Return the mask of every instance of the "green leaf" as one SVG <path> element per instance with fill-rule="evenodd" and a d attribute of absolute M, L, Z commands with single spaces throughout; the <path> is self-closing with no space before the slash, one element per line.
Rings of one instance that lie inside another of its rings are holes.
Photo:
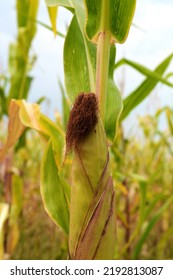
<path fill-rule="evenodd" d="M 67 62 L 66 56 L 70 59 L 73 65 L 76 58 L 74 55 L 77 55 L 77 59 L 78 59 L 77 64 L 78 69 L 81 71 L 80 66 L 83 63 L 84 55 L 86 56 L 87 60 L 86 68 L 82 69 L 81 75 L 86 75 L 87 77 L 83 79 L 80 75 L 77 79 L 71 79 L 72 83 L 75 88 L 70 90 L 70 85 L 68 85 L 68 76 L 66 82 L 66 88 L 69 93 L 69 99 L 74 101 L 75 97 L 82 91 L 86 88 L 90 88 L 90 92 L 95 92 L 95 56 L 94 51 L 95 53 L 94 47 L 86 38 L 84 31 L 86 13 L 85 12 L 84 2 L 76 0 L 46 0 L 46 4 L 49 6 L 62 6 L 66 8 L 75 10 L 75 16 L 72 21 L 70 28 L 72 29 L 68 32 L 65 43 L 68 50 L 64 50 L 64 67 L 67 71 L 66 62 Z M 79 40 L 79 45 L 82 39 L 83 42 L 81 46 L 84 44 L 84 52 L 82 48 L 78 49 L 77 42 L 74 42 L 71 34 L 75 35 L 75 38 Z M 68 48 L 67 44 L 70 40 L 70 47 Z M 83 87 L 79 90 L 79 83 Z M 79 79 L 80 81 L 75 83 L 75 80 Z M 72 47 L 76 47 L 77 45 L 77 49 L 74 48 L 74 52 Z M 76 65 L 70 68 L 73 70 Z M 81 64 L 80 64 L 79 60 L 82 59 Z M 70 57 L 68 57 L 68 53 L 70 53 Z M 78 70 L 78 75 L 81 73 Z M 70 93 L 74 90 L 75 93 Z M 65 72 L 65 78 L 66 76 L 66 71 Z M 80 31 L 77 30 L 80 29 Z"/>
<path fill-rule="evenodd" d="M 49 26 L 43 22 L 33 18 L 34 21 L 41 26 L 51 31 L 53 31 L 52 27 Z M 65 35 L 62 33 L 58 31 L 56 31 L 56 34 L 63 38 L 65 38 Z"/>
<path fill-rule="evenodd" d="M 172 204 L 173 200 L 173 196 L 167 199 L 167 200 L 161 208 L 157 211 L 149 222 L 141 237 L 138 242 L 134 250 L 133 257 L 133 259 L 137 259 L 139 255 L 143 245 L 149 234 L 153 228 L 154 226 L 158 221 L 161 217 L 164 211 Z"/>
<path fill-rule="evenodd" d="M 70 187 L 66 181 L 62 179 L 59 175 L 58 170 L 54 156 L 54 154 L 51 141 L 50 140 L 45 151 L 41 166 L 41 193 L 44 205 L 45 208 L 49 215 L 55 223 L 59 225 L 68 236 L 69 230 L 69 211 L 70 191 Z"/>
<path fill-rule="evenodd" d="M 158 81 L 158 79 L 149 77 L 151 78 L 144 79 L 146 80 L 135 90 L 126 98 L 125 99 L 123 103 L 124 103 L 124 108 L 120 118 L 121 120 L 125 119 L 132 110 L 146 98 L 155 87 L 157 85 Z M 173 57 L 172 53 L 171 55 L 166 58 L 155 70 L 156 73 L 160 75 L 163 75 L 170 63 Z"/>
<path fill-rule="evenodd" d="M 101 31 L 102 32 L 110 33 L 110 42 L 122 43 L 126 40 L 130 27 L 134 13 L 136 4 L 136 0 L 127 0 L 129 1 L 124 0 L 118 1 L 120 0 L 85 0 L 87 10 L 87 14 L 86 31 L 88 38 L 97 44 L 98 37 Z"/>
<path fill-rule="evenodd" d="M 168 80 L 164 78 L 156 72 L 154 71 L 152 71 L 140 64 L 129 60 L 124 58 L 122 59 L 116 63 L 114 69 L 116 69 L 121 66 L 121 65 L 126 64 L 132 67 L 138 71 L 142 74 L 148 77 L 149 78 L 155 79 L 169 86 L 173 87 L 173 84 L 168 81 Z"/>
<path fill-rule="evenodd" d="M 95 92 L 95 75 L 96 53 L 96 49 L 83 35 L 80 29 L 76 16 L 74 16 L 69 28 L 65 41 L 64 50 L 64 64 L 65 78 L 65 82 L 67 93 L 72 103 L 76 97 L 80 92 Z"/>
<path fill-rule="evenodd" d="M 32 0 L 28 1 L 24 0 L 25 1 L 18 0 L 17 3 L 18 30 L 17 42 L 10 45 L 9 54 L 9 70 L 11 75 L 10 80 L 10 87 L 8 95 L 8 103 L 12 98 L 19 99 L 23 99 L 27 97 L 31 82 L 31 78 L 28 75 L 30 59 L 29 58 L 29 52 L 31 44 L 36 32 L 36 22 L 31 18 L 36 18 L 38 9 L 39 0 Z"/>
<path fill-rule="evenodd" d="M 106 98 L 106 107 L 105 124 L 105 128 L 107 137 L 113 142 L 115 138 L 117 129 L 118 121 L 123 108 L 122 97 L 121 99 L 121 94 L 115 84 L 113 76 L 114 69 L 115 55 L 115 46 L 111 46 L 110 55 L 109 69 L 108 80 L 108 86 Z"/>
<path fill-rule="evenodd" d="M 6 102 L 7 104 L 6 100 L 7 102 L 5 94 L 4 89 L 0 87 L 0 120 L 4 114 L 7 114 L 7 105 Z"/>
<path fill-rule="evenodd" d="M 63 125 L 65 131 L 66 129 L 67 123 L 69 118 L 70 110 L 71 103 L 70 102 L 66 95 L 64 88 L 60 80 L 58 81 L 62 96 L 62 100 L 63 116 Z"/>
<path fill-rule="evenodd" d="M 22 99 L 27 99 L 28 97 L 29 91 L 31 87 L 33 79 L 33 77 L 27 76 L 26 78 L 24 87 L 23 92 Z"/>
<path fill-rule="evenodd" d="M 152 212 L 154 208 L 159 201 L 162 201 L 163 197 L 163 194 L 159 193 L 161 194 L 156 195 L 153 199 L 154 200 L 150 201 L 148 206 L 146 207 L 144 215 L 144 219 L 145 221 Z"/>

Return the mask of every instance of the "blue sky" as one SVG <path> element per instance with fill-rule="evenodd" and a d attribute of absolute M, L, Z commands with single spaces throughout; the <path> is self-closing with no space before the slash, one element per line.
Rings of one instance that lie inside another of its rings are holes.
<path fill-rule="evenodd" d="M 122 45 L 117 45 L 117 60 L 124 57 L 135 61 L 153 69 L 167 56 L 173 51 L 173 0 L 138 0 L 136 10 L 135 16 L 133 21 L 139 28 L 132 26 L 126 42 Z M 35 78 L 31 90 L 29 101 L 33 102 L 41 96 L 48 96 L 51 102 L 51 107 L 43 106 L 43 111 L 53 117 L 53 112 L 57 111 L 61 111 L 61 96 L 57 81 L 59 79 L 64 80 L 63 71 L 63 40 L 59 36 L 55 39 L 51 32 L 38 25 L 37 35 L 33 43 L 32 52 L 36 54 L 38 58 L 36 64 L 32 73 Z M 15 0 L 1 1 L 0 18 L 0 73 L 7 70 L 8 54 L 8 49 L 9 43 L 15 40 L 16 34 L 15 5 Z M 173 97 L 173 89 L 167 87 L 163 85 L 159 84 L 153 92 L 150 97 L 145 100 L 130 116 L 125 123 L 127 135 L 130 131 L 135 133 L 136 125 L 136 116 L 144 115 L 146 112 L 152 113 L 158 108 L 164 105 L 172 103 Z M 124 96 L 128 95 L 145 77 L 127 67 L 119 69 L 115 77 L 116 81 L 119 87 L 123 78 L 125 81 Z M 60 7 L 58 18 L 57 27 L 61 32 L 65 32 L 67 24 L 70 22 L 71 16 L 69 12 Z M 50 25 L 44 0 L 40 0 L 40 5 L 38 19 Z M 173 71 L 173 62 L 167 71 Z"/>

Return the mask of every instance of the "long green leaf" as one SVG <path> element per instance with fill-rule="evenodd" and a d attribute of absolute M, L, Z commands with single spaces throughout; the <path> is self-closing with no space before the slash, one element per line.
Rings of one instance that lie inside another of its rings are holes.
<path fill-rule="evenodd" d="M 144 66 L 140 64 L 124 58 L 122 59 L 116 63 L 114 69 L 116 69 L 124 64 L 126 64 L 130 66 L 149 78 L 155 79 L 169 86 L 173 87 L 173 83 L 169 82 L 168 80 L 164 78 L 155 71 L 152 71 L 147 68 Z"/>
<path fill-rule="evenodd" d="M 157 195 L 156 195 L 146 208 L 144 215 L 144 219 L 145 221 L 152 212 L 154 208 L 159 201 L 162 201 L 163 197 L 163 194 L 159 194 Z"/>
<path fill-rule="evenodd" d="M 62 117 L 63 121 L 64 130 L 66 130 L 66 128 L 69 117 L 71 104 L 69 100 L 66 95 L 65 90 L 60 80 L 58 81 L 62 97 L 62 101 L 63 115 Z"/>
<path fill-rule="evenodd" d="M 95 92 L 95 72 L 96 48 L 90 43 L 86 41 L 83 36 L 78 23 L 76 16 L 74 16 L 69 28 L 65 41 L 64 50 L 64 61 L 65 81 L 67 93 L 72 103 L 77 95 L 81 92 Z M 88 52 L 88 57 L 86 56 Z M 92 61 L 92 64 L 89 63 Z"/>
<path fill-rule="evenodd" d="M 73 86 L 75 86 L 74 91 L 76 93 L 71 93 L 72 89 L 70 90 L 70 94 L 68 93 L 69 97 L 71 101 L 74 101 L 76 95 L 77 95 L 83 90 L 82 88 L 87 89 L 93 92 L 95 92 L 95 77 L 94 66 L 95 62 L 93 57 L 93 50 L 91 50 L 91 46 L 89 46 L 89 43 L 85 36 L 84 32 L 85 18 L 85 10 L 83 1 L 73 0 L 46 0 L 46 4 L 49 6 L 62 6 L 68 9 L 74 9 L 76 17 L 73 18 L 70 28 L 70 30 L 67 35 L 66 41 L 66 45 L 67 47 L 67 43 L 71 38 L 72 40 L 71 35 L 72 33 L 75 37 L 75 38 L 79 40 L 79 44 L 81 48 L 73 51 L 74 43 L 76 42 L 71 42 L 70 55 L 73 57 L 70 59 L 74 68 L 74 59 L 75 51 L 77 51 L 78 56 L 78 60 L 80 60 L 80 52 L 82 52 L 82 60 L 81 64 L 77 60 L 77 66 L 82 65 L 83 59 L 83 53 L 82 51 L 83 49 L 80 44 L 82 39 L 84 45 L 85 51 L 85 55 L 87 59 L 87 63 L 83 69 L 82 70 L 81 76 L 85 74 L 86 76 L 85 80 L 81 77 L 80 76 L 76 79 L 75 75 L 75 79 L 71 80 Z M 66 84 L 67 92 L 69 92 L 70 84 L 68 87 L 68 77 L 70 78 L 67 73 L 65 73 L 66 79 Z M 64 68 L 67 69 L 66 64 L 67 62 L 66 55 L 65 53 L 64 55 Z M 74 34 L 73 32 L 75 28 L 79 28 L 80 30 L 79 32 Z M 68 55 L 68 50 L 64 50 L 64 54 L 65 52 Z M 74 80 L 75 80 L 79 80 L 80 81 L 76 84 Z M 84 86 L 82 86 L 79 90 L 79 84 Z M 79 72 L 78 72 L 78 76 L 81 73 Z"/>
<path fill-rule="evenodd" d="M 125 119 L 132 110 L 146 98 L 155 87 L 157 85 L 158 81 L 158 79 L 154 78 L 146 78 L 144 82 L 126 98 L 125 97 L 124 104 L 124 108 L 120 118 L 121 120 Z M 160 75 L 164 75 L 163 74 L 169 65 L 172 59 L 173 55 L 172 53 L 171 55 L 166 58 L 154 71 Z"/>
<path fill-rule="evenodd" d="M 52 27 L 49 26 L 43 22 L 40 21 L 36 19 L 33 19 L 36 23 L 45 28 L 51 31 L 53 31 Z M 65 35 L 62 33 L 58 31 L 56 31 L 56 35 L 58 35 L 63 38 L 65 38 Z"/>
<path fill-rule="evenodd" d="M 111 46 L 110 55 L 109 69 L 108 78 L 108 86 L 106 98 L 106 107 L 105 124 L 105 128 L 107 137 L 113 142 L 115 138 L 117 129 L 118 121 L 123 108 L 123 105 L 121 95 L 114 81 L 113 74 L 114 70 L 115 54 L 115 46 Z"/>
<path fill-rule="evenodd" d="M 49 19 L 53 22 L 51 22 L 52 24 L 52 26 L 50 26 L 39 20 L 36 19 L 38 18 L 30 17 L 29 18 L 29 19 L 35 22 L 41 26 L 51 31 L 52 31 L 58 35 L 63 38 L 65 38 L 65 35 L 55 29 L 56 25 L 56 22 L 55 11 L 53 13 L 51 10 L 51 19 Z M 20 14 L 24 16 L 27 16 L 27 12 L 24 12 L 20 10 L 19 13 Z M 56 8 L 55 10 L 57 10 L 57 8 L 58 7 L 47 7 L 50 8 Z"/>
<path fill-rule="evenodd" d="M 82 39 L 84 42 L 85 50 L 85 54 L 87 58 L 87 65 L 84 66 L 88 69 L 83 69 L 83 72 L 84 70 L 86 75 L 86 70 L 88 70 L 88 75 L 90 87 L 92 92 L 95 92 L 95 72 L 94 67 L 95 61 L 93 61 L 93 56 L 91 48 L 89 45 L 89 43 L 84 33 L 84 29 L 85 23 L 86 14 L 85 10 L 84 3 L 83 1 L 73 0 L 46 0 L 46 4 L 49 6 L 56 6 L 54 5 L 62 6 L 68 9 L 74 9 L 75 11 L 76 19 L 78 23 L 78 27 L 80 28 L 81 33 L 79 36 L 80 38 L 82 34 Z M 76 93 L 76 94 L 77 95 L 79 92 Z M 79 50 L 82 51 L 82 49 Z M 71 54 L 73 53 L 72 51 Z"/>
<path fill-rule="evenodd" d="M 60 226 L 67 235 L 68 235 L 69 231 L 69 211 L 70 191 L 70 187 L 67 182 L 59 176 L 58 170 L 54 156 L 54 154 L 51 141 L 49 141 L 42 161 L 41 170 L 41 193 L 45 209 L 46 209 L 49 215 L 53 220 L 54 222 Z"/>

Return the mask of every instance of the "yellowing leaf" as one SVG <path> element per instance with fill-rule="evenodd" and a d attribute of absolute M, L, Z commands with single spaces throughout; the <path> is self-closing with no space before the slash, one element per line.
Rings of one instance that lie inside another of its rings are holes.
<path fill-rule="evenodd" d="M 34 129 L 39 133 L 42 139 L 46 142 L 51 138 L 52 140 L 53 146 L 55 153 L 57 162 L 60 166 L 61 162 L 63 153 L 64 141 L 64 133 L 62 128 L 56 124 L 43 114 L 40 112 L 40 108 L 38 104 L 33 104 L 27 103 L 23 100 L 12 100 L 10 104 L 9 113 L 9 119 L 8 136 L 5 144 L 1 150 L 0 148 L 0 159 L 1 161 L 9 149 L 15 144 L 23 132 L 26 126 L 27 127 Z"/>
<path fill-rule="evenodd" d="M 4 224 L 6 220 L 8 217 L 9 205 L 5 203 L 0 203 L 0 259 L 1 261 L 4 257 L 4 234 L 3 230 Z"/>
<path fill-rule="evenodd" d="M 9 117 L 8 132 L 8 136 L 5 145 L 0 150 L 0 161 L 2 161 L 8 150 L 14 145 L 21 135 L 25 129 L 25 127 L 22 123 L 19 116 L 19 112 L 20 108 L 19 107 L 15 102 L 11 102 L 9 108 Z"/>
<path fill-rule="evenodd" d="M 64 133 L 61 127 L 57 125 L 47 117 L 40 112 L 40 106 L 37 104 L 33 104 L 27 103 L 24 101 L 18 100 L 20 101 L 14 101 L 19 105 L 20 109 L 20 116 L 21 120 L 26 127 L 29 127 L 38 131 L 42 139 L 47 142 L 50 138 L 52 139 L 53 147 L 56 155 L 57 163 L 59 166 L 61 163 L 63 153 L 64 141 Z"/>
<path fill-rule="evenodd" d="M 48 11 L 52 27 L 55 37 L 56 35 L 56 23 L 58 8 L 58 6 L 54 6 L 52 7 L 48 7 Z"/>

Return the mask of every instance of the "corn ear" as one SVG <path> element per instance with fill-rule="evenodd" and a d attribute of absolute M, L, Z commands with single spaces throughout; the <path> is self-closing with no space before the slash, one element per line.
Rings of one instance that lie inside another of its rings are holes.
<path fill-rule="evenodd" d="M 88 130 L 88 133 L 82 141 L 75 141 L 72 171 L 72 185 L 71 194 L 70 217 L 69 249 L 70 259 L 113 259 L 114 255 L 115 241 L 116 236 L 115 231 L 116 224 L 115 221 L 115 198 L 113 184 L 110 174 L 109 154 L 105 132 L 102 122 L 98 113 L 97 116 L 97 123 L 91 131 Z M 85 126 L 87 121 L 91 127 L 91 122 L 88 121 L 89 115 L 85 118 L 78 116 L 78 121 Z M 77 108 L 78 112 L 81 110 L 87 114 L 91 105 L 88 106 L 90 107 L 81 109 Z M 73 132 L 75 134 L 74 130 L 79 124 L 75 124 Z M 87 94 L 88 97 L 91 94 Z"/>

